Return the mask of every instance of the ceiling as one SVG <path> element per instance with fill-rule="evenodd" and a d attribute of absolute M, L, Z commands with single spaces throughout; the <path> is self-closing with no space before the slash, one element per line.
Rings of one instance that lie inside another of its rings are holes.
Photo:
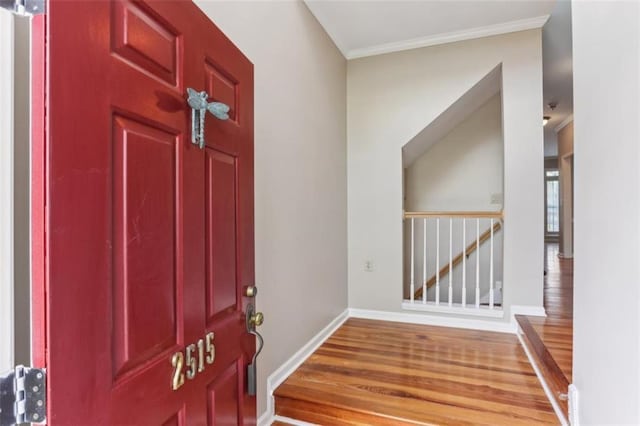
<path fill-rule="evenodd" d="M 407 167 L 428 150 L 434 144 L 443 138 L 448 134 L 463 121 L 482 106 L 493 96 L 497 94 L 501 90 L 502 78 L 502 73 L 501 64 L 491 71 L 443 112 L 406 144 L 403 146 L 403 167 Z"/>
<path fill-rule="evenodd" d="M 351 59 L 404 50 L 542 27 L 543 59 L 543 86 L 544 114 L 552 117 L 545 127 L 545 155 L 553 155 L 558 150 L 554 131 L 569 120 L 573 112 L 572 75 L 571 0 L 418 0 L 414 1 L 396 0 L 304 0 L 307 6 L 346 58 Z M 558 104 L 553 111 L 547 106 L 551 101 Z"/>
<path fill-rule="evenodd" d="M 344 55 L 348 59 L 444 43 L 541 27 L 554 7 L 555 0 L 511 0 L 507 1 L 485 0 L 464 0 L 460 1 L 432 0 L 415 1 L 391 0 L 304 0 L 308 7 Z"/>
<path fill-rule="evenodd" d="M 557 155 L 557 142 L 554 136 L 554 131 L 568 119 L 573 114 L 572 47 L 571 20 L 571 1 L 559 0 L 556 4 L 548 21 L 543 28 L 542 36 L 543 54 L 543 88 L 544 114 L 551 117 L 544 129 L 545 137 L 545 155 Z M 551 101 L 557 103 L 557 107 L 552 111 L 548 105 Z"/>

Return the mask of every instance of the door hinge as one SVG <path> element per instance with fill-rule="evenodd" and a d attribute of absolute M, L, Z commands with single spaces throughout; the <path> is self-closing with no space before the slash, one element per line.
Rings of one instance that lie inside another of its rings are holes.
<path fill-rule="evenodd" d="M 0 375 L 0 426 L 7 426 L 24 423 L 42 423 L 46 421 L 46 373 L 44 369 L 33 368 L 20 365 L 4 374 Z"/>
<path fill-rule="evenodd" d="M 10 11 L 18 15 L 25 16 L 31 16 L 38 15 L 46 13 L 46 0 L 0 0 L 0 8 Z"/>

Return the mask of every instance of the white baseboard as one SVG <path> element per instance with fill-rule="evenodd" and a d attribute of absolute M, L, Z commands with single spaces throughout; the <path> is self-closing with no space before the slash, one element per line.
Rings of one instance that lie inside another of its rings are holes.
<path fill-rule="evenodd" d="M 397 312 L 357 309 L 353 308 L 349 308 L 349 317 L 397 322 L 402 322 L 416 324 L 451 327 L 496 332 L 511 333 L 515 333 L 515 325 L 502 321 L 490 321 L 482 320 L 419 314 L 415 314 L 403 312 Z"/>
<path fill-rule="evenodd" d="M 273 413 L 269 411 L 269 408 L 267 408 L 258 419 L 257 422 L 257 426 L 269 426 L 275 421 Z M 268 398 L 272 397 L 269 393 Z"/>
<path fill-rule="evenodd" d="M 453 304 L 450 306 L 446 303 L 442 303 L 437 305 L 434 303 L 424 303 L 420 300 L 412 301 L 408 300 L 404 300 L 401 305 L 404 310 L 429 312 L 449 314 L 463 315 L 479 317 L 502 318 L 504 317 L 504 312 L 501 307 L 496 307 L 492 309 L 487 306 L 481 306 L 477 309 L 475 305 L 468 305 L 465 307 L 458 303 Z"/>
<path fill-rule="evenodd" d="M 540 306 L 516 305 L 511 305 L 510 310 L 512 321 L 514 316 L 517 315 L 535 316 L 546 317 L 546 312 L 544 307 Z"/>
<path fill-rule="evenodd" d="M 275 411 L 273 393 L 276 388 L 290 375 L 314 352 L 319 348 L 321 344 L 337 330 L 349 317 L 349 310 L 347 308 L 323 329 L 313 337 L 299 350 L 285 362 L 267 378 L 267 407 L 265 411 L 258 419 L 258 426 L 266 426 L 271 424 L 277 416 L 275 416 Z"/>
<path fill-rule="evenodd" d="M 568 393 L 569 399 L 568 404 L 569 418 L 569 422 L 571 426 L 579 426 L 580 423 L 579 418 L 579 399 L 578 390 L 574 383 L 569 385 Z"/>
<path fill-rule="evenodd" d="M 279 421 L 286 424 L 294 426 L 316 426 L 315 424 L 302 421 L 294 419 L 287 417 L 275 415 L 273 418 L 273 421 Z"/>
<path fill-rule="evenodd" d="M 520 328 L 518 327 L 517 333 L 516 333 L 521 345 L 524 350 L 529 362 L 533 369 L 552 407 L 562 426 L 569 426 L 569 425 L 561 407 L 559 406 L 554 397 L 552 392 L 533 357 L 530 352 L 522 337 Z"/>

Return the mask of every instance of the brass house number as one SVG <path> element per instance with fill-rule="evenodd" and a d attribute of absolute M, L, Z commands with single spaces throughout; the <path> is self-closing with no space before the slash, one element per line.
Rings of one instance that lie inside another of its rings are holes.
<path fill-rule="evenodd" d="M 180 351 L 174 353 L 171 358 L 171 363 L 174 368 L 171 381 L 171 386 L 174 391 L 180 388 L 185 382 L 185 375 L 188 380 L 192 380 L 199 373 L 205 371 L 205 362 L 207 366 L 213 363 L 215 359 L 214 332 L 209 332 L 204 339 L 199 339 L 197 343 L 186 346 L 184 353 Z"/>

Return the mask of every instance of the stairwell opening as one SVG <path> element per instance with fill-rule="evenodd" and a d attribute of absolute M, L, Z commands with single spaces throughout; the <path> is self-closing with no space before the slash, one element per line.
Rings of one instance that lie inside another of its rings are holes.
<path fill-rule="evenodd" d="M 402 148 L 403 168 L 403 282 L 402 295 L 405 309 L 441 310 L 464 309 L 465 313 L 486 315 L 493 312 L 501 316 L 502 296 L 503 247 L 504 219 L 503 215 L 504 157 L 501 66 L 499 64 L 461 96 Z"/>

